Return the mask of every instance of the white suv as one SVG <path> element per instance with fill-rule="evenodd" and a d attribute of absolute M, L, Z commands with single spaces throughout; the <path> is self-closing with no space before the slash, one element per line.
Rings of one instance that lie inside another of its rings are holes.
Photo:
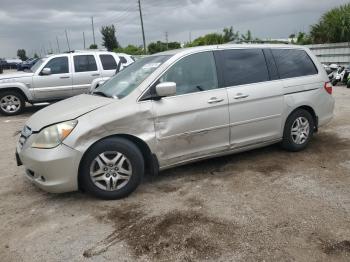
<path fill-rule="evenodd" d="M 97 79 L 105 79 L 114 75 L 119 64 L 120 69 L 132 63 L 133 61 L 132 57 L 126 54 L 117 54 L 112 52 L 102 51 L 73 51 L 75 52 L 52 55 L 40 59 L 29 71 L 20 73 L 7 74 L 0 77 L 0 113 L 7 115 L 12 115 L 19 114 L 23 109 L 26 102 L 33 103 L 55 101 L 83 93 L 87 93 L 90 89 L 91 83 Z"/>

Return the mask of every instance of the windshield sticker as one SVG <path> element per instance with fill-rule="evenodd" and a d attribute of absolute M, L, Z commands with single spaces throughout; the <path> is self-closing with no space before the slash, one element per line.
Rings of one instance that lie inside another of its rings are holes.
<path fill-rule="evenodd" d="M 141 68 L 146 69 L 155 68 L 160 67 L 158 66 L 162 63 L 148 63 L 150 64 L 146 64 Z"/>

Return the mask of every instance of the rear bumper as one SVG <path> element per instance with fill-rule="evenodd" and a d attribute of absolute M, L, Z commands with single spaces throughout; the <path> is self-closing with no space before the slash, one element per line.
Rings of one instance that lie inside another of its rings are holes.
<path fill-rule="evenodd" d="M 29 147 L 21 151 L 17 147 L 19 162 L 22 162 L 26 170 L 25 176 L 33 183 L 45 191 L 53 193 L 58 193 L 69 192 L 78 190 L 78 169 L 81 156 L 80 152 L 73 149 L 63 144 L 62 144 L 52 149 L 38 149 Z"/>

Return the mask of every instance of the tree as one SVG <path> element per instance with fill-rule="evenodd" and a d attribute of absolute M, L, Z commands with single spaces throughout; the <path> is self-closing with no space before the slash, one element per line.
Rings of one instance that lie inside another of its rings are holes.
<path fill-rule="evenodd" d="M 237 41 L 239 38 L 239 32 L 237 31 L 238 32 L 233 32 L 233 28 L 232 26 L 229 28 L 224 28 L 223 31 L 223 39 L 224 43 Z"/>
<path fill-rule="evenodd" d="M 110 25 L 112 26 L 102 26 L 101 30 L 102 38 L 103 42 L 102 45 L 107 48 L 108 51 L 111 51 L 119 47 L 119 43 L 118 42 L 115 34 L 116 32 L 114 25 Z"/>
<path fill-rule="evenodd" d="M 39 57 L 37 53 L 34 53 L 34 58 L 37 58 L 38 60 Z"/>
<path fill-rule="evenodd" d="M 120 47 L 113 50 L 114 52 L 119 53 L 125 53 L 131 55 L 140 55 L 144 54 L 143 47 L 139 47 L 132 45 L 128 45 L 128 46 L 124 48 Z"/>
<path fill-rule="evenodd" d="M 334 8 L 322 15 L 320 20 L 316 25 L 311 26 L 310 35 L 312 42 L 317 43 L 345 42 L 350 42 L 350 4 L 346 4 L 339 7 Z"/>
<path fill-rule="evenodd" d="M 241 36 L 241 40 L 244 42 L 251 42 L 253 39 L 252 35 L 250 30 L 248 30 L 246 34 L 242 34 Z"/>
<path fill-rule="evenodd" d="M 26 51 L 23 49 L 18 49 L 17 52 L 17 56 L 23 61 L 27 60 L 28 59 L 26 55 Z"/>
<path fill-rule="evenodd" d="M 153 42 L 148 45 L 148 51 L 151 55 L 152 54 L 168 50 L 177 49 L 181 48 L 181 44 L 178 42 L 171 42 L 167 43 L 159 41 L 155 42 Z"/>
<path fill-rule="evenodd" d="M 299 32 L 297 35 L 297 39 L 296 44 L 304 45 L 311 44 L 312 42 L 312 41 L 309 35 L 304 32 Z"/>
<path fill-rule="evenodd" d="M 91 44 L 89 48 L 90 49 L 98 49 L 98 46 L 95 44 Z"/>
<path fill-rule="evenodd" d="M 210 33 L 203 36 L 196 38 L 192 43 L 188 43 L 184 46 L 189 47 L 198 46 L 209 45 L 222 44 L 230 42 L 236 42 L 240 40 L 239 33 L 238 31 L 234 31 L 232 25 L 231 27 L 223 29 L 223 33 L 222 34 L 218 33 Z"/>

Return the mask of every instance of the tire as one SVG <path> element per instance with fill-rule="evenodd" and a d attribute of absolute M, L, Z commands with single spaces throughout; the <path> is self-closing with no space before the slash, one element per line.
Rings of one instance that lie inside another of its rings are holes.
<path fill-rule="evenodd" d="M 292 114 L 287 118 L 284 129 L 283 139 L 281 144 L 284 149 L 290 151 L 295 152 L 300 151 L 306 148 L 314 132 L 315 126 L 314 120 L 311 114 L 307 111 L 303 109 L 297 109 L 296 111 L 292 112 Z M 308 128 L 306 127 L 308 123 Z"/>
<path fill-rule="evenodd" d="M 12 90 L 8 91 L 0 92 L 0 113 L 7 116 L 17 115 L 21 113 L 23 110 L 25 106 L 25 99 L 22 94 L 16 91 L 10 91 Z"/>
<path fill-rule="evenodd" d="M 144 174 L 144 161 L 142 153 L 136 145 L 127 139 L 114 137 L 105 139 L 92 146 L 85 155 L 81 163 L 79 171 L 79 184 L 80 188 L 98 198 L 109 200 L 124 198 L 134 191 L 140 183 Z"/>

